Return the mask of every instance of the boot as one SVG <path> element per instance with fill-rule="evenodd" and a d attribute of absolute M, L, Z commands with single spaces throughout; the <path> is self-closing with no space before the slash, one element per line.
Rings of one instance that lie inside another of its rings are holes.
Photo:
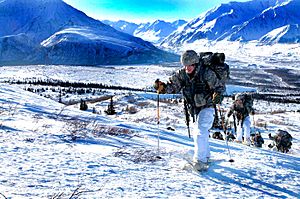
<path fill-rule="evenodd" d="M 245 145 L 250 146 L 251 144 L 250 138 L 248 138 L 244 140 L 243 143 Z"/>
<path fill-rule="evenodd" d="M 195 161 L 197 162 L 193 162 L 193 166 L 195 170 L 200 171 L 204 171 L 208 169 L 208 164 L 200 161 Z"/>

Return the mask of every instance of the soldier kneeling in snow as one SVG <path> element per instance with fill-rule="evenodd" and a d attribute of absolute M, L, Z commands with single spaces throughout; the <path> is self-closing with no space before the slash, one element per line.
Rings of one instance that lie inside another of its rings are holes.
<path fill-rule="evenodd" d="M 255 147 L 257 147 L 261 148 L 262 146 L 263 143 L 264 145 L 264 139 L 262 137 L 260 132 L 256 132 L 252 139 L 252 142 Z"/>
<path fill-rule="evenodd" d="M 277 150 L 283 152 L 283 153 L 287 153 L 291 148 L 292 144 L 292 136 L 286 131 L 282 130 L 278 130 L 278 133 L 274 136 L 272 136 L 270 132 L 269 136 L 270 140 L 273 140 L 274 142 L 274 144 L 269 144 L 268 147 L 270 148 L 274 148 L 272 147 L 276 146 Z"/>

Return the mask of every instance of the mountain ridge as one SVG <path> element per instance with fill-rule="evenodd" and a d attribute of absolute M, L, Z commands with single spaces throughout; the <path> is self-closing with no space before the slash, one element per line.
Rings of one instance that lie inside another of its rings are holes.
<path fill-rule="evenodd" d="M 84 13 L 67 4 L 61 0 L 53 0 L 49 1 L 43 0 L 5 0 L 0 3 L 0 23 L 4 28 L 0 30 L 0 65 L 30 64 L 56 64 L 85 65 L 120 64 L 149 63 L 157 63 L 165 61 L 177 61 L 178 56 L 161 50 L 157 48 L 150 43 L 134 36 L 118 31 L 111 27 L 99 21 L 89 17 Z M 78 31 L 71 34 L 63 30 L 69 30 L 75 27 Z M 106 40 L 112 40 L 115 45 L 111 45 Z M 96 39 L 92 37 L 97 34 L 102 34 Z M 21 34 L 24 39 L 23 42 L 19 39 Z M 108 52 L 112 53 L 115 57 L 109 56 Z M 57 39 L 57 35 L 60 35 L 60 39 Z M 88 28 L 89 33 L 85 32 Z M 82 39 L 83 34 L 85 39 Z"/>
<path fill-rule="evenodd" d="M 275 0 L 270 0 L 266 1 L 260 0 L 251 0 L 253 1 L 241 2 L 231 2 L 224 4 L 222 4 L 206 12 L 201 14 L 173 33 L 160 43 L 161 46 L 177 46 L 182 45 L 185 43 L 192 43 L 201 39 L 206 39 L 212 41 L 218 41 L 223 40 L 247 42 L 252 41 L 261 41 L 264 36 L 275 29 L 291 24 L 300 24 L 300 16 L 297 10 L 300 9 L 299 1 L 291 0 L 285 0 L 280 2 Z M 290 43 L 298 42 L 297 38 L 296 40 L 289 40 Z M 270 44 L 265 42 L 264 44 Z"/>
<path fill-rule="evenodd" d="M 138 37 L 155 44 L 159 44 L 160 42 L 181 26 L 186 23 L 187 23 L 187 21 L 180 19 L 179 19 L 172 22 L 167 22 L 163 20 L 157 20 L 151 23 L 150 22 L 144 23 L 140 23 L 138 24 L 121 20 L 114 22 L 115 21 L 104 20 L 103 22 L 118 30 L 132 35 Z"/>

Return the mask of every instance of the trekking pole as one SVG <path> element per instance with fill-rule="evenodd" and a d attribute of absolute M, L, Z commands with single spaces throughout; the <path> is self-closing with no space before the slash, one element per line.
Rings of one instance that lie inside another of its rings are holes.
<path fill-rule="evenodd" d="M 160 123 L 160 112 L 159 107 L 160 109 L 159 104 L 160 99 L 159 94 L 160 94 L 158 89 L 157 94 L 157 121 L 158 131 L 157 136 L 158 140 L 157 138 L 158 142 L 157 141 L 158 145 L 158 156 L 157 154 L 156 158 L 161 159 L 160 155 L 159 157 L 160 151 L 160 147 L 159 149 L 160 141 L 160 125 L 159 127 Z"/>
<path fill-rule="evenodd" d="M 218 103 L 218 107 L 221 117 L 221 121 L 222 127 L 224 131 L 225 136 L 226 136 L 225 140 L 229 156 L 230 160 L 229 158 L 229 162 L 234 162 L 234 160 L 232 159 L 228 143 L 228 140 L 226 134 L 226 128 L 224 124 L 224 119 L 221 113 L 220 103 L 219 105 Z"/>
<path fill-rule="evenodd" d="M 256 123 L 255 118 L 253 113 L 253 121 L 254 129 L 256 132 Z"/>
<path fill-rule="evenodd" d="M 184 108 L 186 119 L 186 123 L 188 131 L 188 135 L 190 139 L 191 138 L 190 133 L 190 129 L 189 125 L 190 119 L 188 111 L 187 102 L 188 101 L 184 100 Z"/>
<path fill-rule="evenodd" d="M 234 132 L 236 133 L 237 130 L 236 117 L 234 113 L 231 115 L 233 115 L 234 125 Z"/>

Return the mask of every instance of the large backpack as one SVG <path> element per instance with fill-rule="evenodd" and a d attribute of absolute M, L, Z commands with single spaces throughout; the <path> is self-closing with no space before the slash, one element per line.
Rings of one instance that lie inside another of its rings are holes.
<path fill-rule="evenodd" d="M 229 73 L 230 75 L 229 67 L 225 62 L 225 54 L 223 53 L 202 52 L 201 52 L 199 54 L 199 64 L 209 68 L 216 74 L 216 76 L 225 87 L 226 80 L 227 81 L 229 78 Z M 216 107 L 215 105 L 215 116 L 213 124 L 213 127 L 219 127 L 223 128 L 221 125 L 222 122 L 219 119 L 219 118 Z"/>
<path fill-rule="evenodd" d="M 253 107 L 253 100 L 254 102 L 253 97 L 251 93 L 245 93 L 244 96 L 244 105 L 247 107 Z"/>
<path fill-rule="evenodd" d="M 235 100 L 239 98 L 240 100 L 241 98 L 245 107 L 253 107 L 253 103 L 254 99 L 253 98 L 252 93 L 240 93 L 235 95 Z"/>
<path fill-rule="evenodd" d="M 292 145 L 292 137 L 287 131 L 281 130 L 279 128 L 277 136 L 275 136 L 276 138 L 275 137 L 276 146 L 279 151 L 284 152 L 282 153 L 288 152 Z"/>
<path fill-rule="evenodd" d="M 204 65 L 208 67 L 213 71 L 214 71 L 218 79 L 224 81 L 224 84 L 229 78 L 229 73 L 230 75 L 229 67 L 225 62 L 225 54 L 223 53 L 202 52 L 201 52 L 199 54 L 200 61 L 199 63 Z"/>

